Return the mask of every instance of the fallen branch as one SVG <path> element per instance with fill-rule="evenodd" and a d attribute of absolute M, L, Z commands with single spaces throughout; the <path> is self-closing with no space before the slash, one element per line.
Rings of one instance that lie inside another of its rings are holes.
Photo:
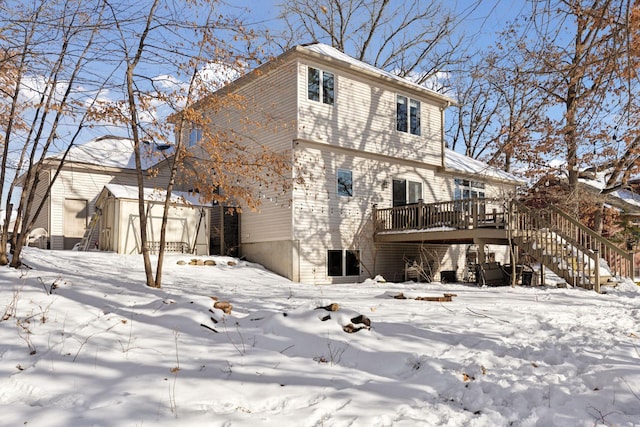
<path fill-rule="evenodd" d="M 506 323 L 510 323 L 509 321 L 492 317 L 481 313 L 478 313 L 474 311 L 468 307 L 466 307 L 468 311 L 469 311 L 475 315 L 481 317 L 488 318 L 493 320 L 497 320 Z"/>
<path fill-rule="evenodd" d="M 214 332 L 215 333 L 220 333 L 217 330 L 211 327 L 201 323 L 200 326 L 201 326 Z"/>
<path fill-rule="evenodd" d="M 455 294 L 446 293 L 441 297 L 435 297 L 431 296 L 421 297 L 420 296 L 415 298 L 415 300 L 423 301 L 442 302 L 451 302 L 453 297 L 458 296 Z"/>

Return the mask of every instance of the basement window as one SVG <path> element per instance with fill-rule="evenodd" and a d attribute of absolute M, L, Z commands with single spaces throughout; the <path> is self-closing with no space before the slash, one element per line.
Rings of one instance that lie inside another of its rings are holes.
<path fill-rule="evenodd" d="M 328 276 L 342 276 L 343 265 L 342 262 L 342 250 L 329 250 L 327 259 L 328 271 Z"/>
<path fill-rule="evenodd" d="M 355 250 L 346 250 L 345 253 L 345 276 L 360 276 L 359 251 Z"/>
<path fill-rule="evenodd" d="M 360 276 L 359 250 L 329 250 L 327 256 L 328 276 Z"/>

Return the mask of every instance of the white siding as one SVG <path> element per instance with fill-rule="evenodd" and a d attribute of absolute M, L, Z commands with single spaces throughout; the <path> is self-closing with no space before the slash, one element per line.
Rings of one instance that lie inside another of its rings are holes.
<path fill-rule="evenodd" d="M 295 157 L 305 166 L 304 184 L 296 186 L 292 208 L 294 215 L 294 239 L 300 242 L 300 280 L 304 282 L 319 283 L 353 282 L 375 274 L 375 248 L 373 241 L 371 214 L 374 203 L 380 208 L 392 206 L 392 178 L 401 177 L 422 182 L 426 200 L 443 192 L 444 180 L 437 179 L 434 170 L 424 167 L 420 168 L 410 162 L 392 162 L 388 159 L 366 154 L 359 156 L 347 150 L 310 143 L 300 143 Z M 359 250 L 362 262 L 361 277 L 331 277 L 327 275 L 327 250 Z M 351 170 L 353 179 L 353 197 L 337 195 L 337 169 Z"/>
<path fill-rule="evenodd" d="M 111 183 L 130 185 L 135 185 L 136 179 L 134 173 L 101 170 L 97 165 L 94 170 L 89 170 L 85 167 L 76 167 L 72 164 L 67 164 L 61 172 L 52 187 L 50 204 L 51 208 L 51 228 L 50 232 L 51 240 L 51 249 L 63 249 L 64 243 L 64 199 L 87 200 L 89 220 L 94 211 L 94 206 L 97 196 L 106 184 Z"/>
<path fill-rule="evenodd" d="M 370 79 L 346 70 L 311 62 L 300 62 L 298 66 L 298 101 L 300 106 L 298 128 L 298 138 L 408 160 L 412 160 L 436 166 L 441 165 L 441 121 L 440 106 L 419 95 L 396 91 L 386 83 Z M 335 105 L 328 105 L 307 99 L 307 70 L 309 66 L 334 73 L 335 77 Z M 421 102 L 421 136 L 396 131 L 396 94 L 413 97 Z"/>
<path fill-rule="evenodd" d="M 49 182 L 49 171 L 40 172 L 40 178 L 36 190 L 31 214 L 33 215 L 39 206 L 44 197 L 46 199 Z M 41 227 L 50 232 L 49 215 L 50 205 L 47 199 L 44 204 L 40 213 L 36 219 L 32 228 L 33 229 Z"/>
<path fill-rule="evenodd" d="M 217 113 L 211 115 L 213 126 L 222 129 L 234 129 L 233 137 L 250 148 L 258 149 L 262 145 L 276 152 L 291 155 L 292 143 L 295 133 L 295 123 L 297 106 L 296 99 L 296 70 L 294 62 L 282 63 L 275 71 L 262 73 L 256 78 L 239 88 L 235 93 L 240 95 L 241 108 L 229 105 Z M 239 203 L 243 209 L 241 219 L 241 244 L 274 241 L 291 240 L 291 211 L 288 206 L 292 196 L 272 188 L 252 188 L 260 197 L 260 205 L 255 212 Z M 232 200 L 228 204 L 235 204 Z"/>
<path fill-rule="evenodd" d="M 65 199 L 87 200 L 89 205 L 88 214 L 91 215 L 94 209 L 93 202 L 105 184 L 111 181 L 112 177 L 103 175 L 95 175 L 84 172 L 77 172 L 72 169 L 61 171 L 53 185 L 50 193 L 51 201 L 51 228 L 50 232 L 51 240 L 51 249 L 64 249 L 64 213 Z"/>

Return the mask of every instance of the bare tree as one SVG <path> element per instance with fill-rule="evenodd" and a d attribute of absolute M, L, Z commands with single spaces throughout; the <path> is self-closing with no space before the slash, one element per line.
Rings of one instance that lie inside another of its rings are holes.
<path fill-rule="evenodd" d="M 534 3 L 531 43 L 523 43 L 520 47 L 525 53 L 530 65 L 524 72 L 539 90 L 540 97 L 546 101 L 547 126 L 541 129 L 543 143 L 539 145 L 545 155 L 564 157 L 570 189 L 575 189 L 578 181 L 579 170 L 592 163 L 600 163 L 606 159 L 618 159 L 620 150 L 611 144 L 612 117 L 624 112 L 619 110 L 620 103 L 613 94 L 619 91 L 621 83 L 618 73 L 620 59 L 626 56 L 627 47 L 622 41 L 628 29 L 626 17 L 627 0 L 583 0 L 578 1 L 541 1 Z"/>
<path fill-rule="evenodd" d="M 619 122 L 614 125 L 612 138 L 623 147 L 624 151 L 615 164 L 607 181 L 603 193 L 608 193 L 622 187 L 628 187 L 630 178 L 640 170 L 640 99 L 637 95 L 640 88 L 640 6 L 637 2 L 632 5 L 628 3 L 625 18 L 627 25 L 627 32 L 623 34 L 625 38 L 620 42 L 627 47 L 626 56 L 621 57 L 621 66 L 617 69 L 624 85 L 617 92 L 620 100 L 619 104 L 625 113 L 620 115 L 620 119 L 627 125 L 618 127 Z"/>
<path fill-rule="evenodd" d="M 421 84 L 437 77 L 438 73 L 446 72 L 449 66 L 461 60 L 460 40 L 453 37 L 453 30 L 460 20 L 437 0 L 413 0 L 409 1 L 395 0 L 292 0 L 281 5 L 281 16 L 287 28 L 283 36 L 285 48 L 303 41 L 316 41 L 328 44 L 360 60 L 403 77 L 407 77 Z"/>
<path fill-rule="evenodd" d="M 103 8 L 101 4 L 86 4 L 80 1 L 37 1 L 31 9 L 22 3 L 6 2 L 2 4 L 6 12 L 11 12 L 1 26 L 4 39 L 11 42 L 5 52 L 5 58 L 10 58 L 9 65 L 12 84 L 3 86 L 3 100 L 5 105 L 9 105 L 3 125 L 4 135 L 3 141 L 2 172 L 0 187 L 3 191 L 6 180 L 11 181 L 7 193 L 4 225 L 0 238 L 0 262 L 6 264 L 8 260 L 6 250 L 9 234 L 9 224 L 13 207 L 11 203 L 18 180 L 22 179 L 23 190 L 20 194 L 12 240 L 13 254 L 11 265 L 17 268 L 21 263 L 21 251 L 27 240 L 27 234 L 44 203 L 43 197 L 38 206 L 34 205 L 36 192 L 40 185 L 40 174 L 45 157 L 51 152 L 52 148 L 68 150 L 82 128 L 88 111 L 83 105 L 91 97 L 78 88 L 93 86 L 97 82 L 85 72 L 91 59 L 91 51 L 96 35 L 102 27 L 101 19 Z M 60 125 L 70 118 L 66 129 L 68 133 L 64 142 L 57 138 Z M 47 194 L 57 175 L 45 186 Z"/>
<path fill-rule="evenodd" d="M 278 155 L 265 151 L 259 154 L 243 145 L 227 131 L 209 128 L 207 114 L 223 106 L 240 110 L 244 108 L 241 97 L 231 95 L 211 96 L 212 91 L 226 84 L 246 68 L 256 55 L 243 49 L 251 37 L 239 21 L 221 14 L 216 0 L 205 0 L 176 4 L 159 0 L 153 0 L 134 10 L 121 4 L 111 4 L 111 11 L 120 43 L 112 50 L 114 57 L 122 58 L 124 81 L 121 99 L 102 105 L 103 112 L 116 123 L 126 126 L 133 141 L 136 160 L 141 247 L 145 268 L 146 284 L 151 287 L 161 287 L 165 235 L 171 196 L 179 174 L 182 181 L 191 180 L 190 189 L 197 190 L 202 202 L 231 199 L 252 206 L 260 203 L 247 181 L 261 180 L 255 159 L 272 166 Z M 165 162 L 168 172 L 166 192 L 155 276 L 151 262 L 147 226 L 149 219 L 143 192 L 148 185 L 140 156 L 144 139 L 172 145 L 174 152 Z M 198 147 L 189 147 L 189 135 L 194 128 L 202 132 Z M 233 46 L 242 46 L 242 51 Z M 244 181 L 238 184 L 239 177 Z"/>

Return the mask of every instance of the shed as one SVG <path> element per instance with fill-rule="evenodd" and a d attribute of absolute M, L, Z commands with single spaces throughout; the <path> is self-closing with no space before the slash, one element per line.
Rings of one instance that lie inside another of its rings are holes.
<path fill-rule="evenodd" d="M 100 250 L 113 251 L 123 254 L 141 253 L 139 212 L 138 207 L 138 189 L 133 186 L 109 184 L 103 188 L 96 201 L 97 229 L 97 240 L 96 245 Z M 199 202 L 197 196 L 184 192 L 173 192 L 168 216 L 165 249 L 166 252 L 191 253 L 197 255 L 209 255 L 209 223 L 210 209 Z M 144 197 L 148 221 L 147 230 L 150 250 L 153 254 L 158 252 L 163 209 L 166 191 L 146 188 Z"/>

